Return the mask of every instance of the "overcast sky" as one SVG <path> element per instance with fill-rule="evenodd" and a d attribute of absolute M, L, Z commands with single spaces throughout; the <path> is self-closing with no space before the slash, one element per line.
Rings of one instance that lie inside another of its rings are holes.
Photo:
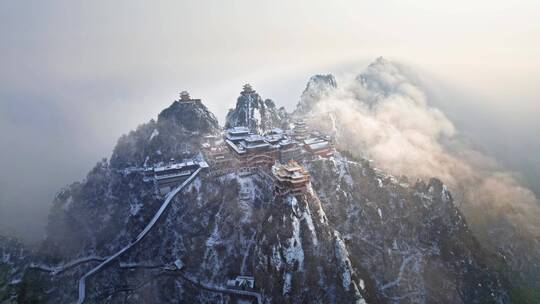
<path fill-rule="evenodd" d="M 222 122 L 227 108 L 233 105 L 243 83 L 250 82 L 263 95 L 292 110 L 309 76 L 316 73 L 357 73 L 374 58 L 381 56 L 408 66 L 416 72 L 435 102 L 470 135 L 508 165 L 523 171 L 533 184 L 538 182 L 540 146 L 539 140 L 540 84 L 540 1 L 526 1 L 252 1 L 6 1 L 0 3 L 0 233 L 36 237 L 42 234 L 48 208 L 56 191 L 72 181 L 81 179 L 98 159 L 109 156 L 118 136 L 155 117 L 159 111 L 170 104 L 181 90 L 189 90 L 194 97 L 201 98 Z"/>

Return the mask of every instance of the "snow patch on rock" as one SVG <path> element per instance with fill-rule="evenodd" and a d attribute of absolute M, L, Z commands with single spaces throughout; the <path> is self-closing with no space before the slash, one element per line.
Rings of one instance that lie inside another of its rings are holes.
<path fill-rule="evenodd" d="M 334 231 L 334 236 L 336 241 L 335 243 L 336 257 L 338 260 L 341 271 L 342 277 L 341 276 L 343 288 L 348 291 L 350 289 L 351 281 L 351 263 L 348 256 L 348 252 L 346 248 L 345 244 L 340 235 L 337 231 Z"/>
<path fill-rule="evenodd" d="M 284 295 L 288 294 L 291 290 L 292 276 L 292 274 L 288 272 L 284 274 L 284 278 L 283 295 Z"/>
<path fill-rule="evenodd" d="M 274 245 L 272 248 L 271 264 L 277 269 L 280 269 L 282 266 L 282 260 L 279 249 L 281 247 L 276 248 Z"/>
<path fill-rule="evenodd" d="M 149 141 L 150 141 L 154 138 L 159 135 L 159 131 L 156 129 L 154 129 L 150 136 Z"/>
<path fill-rule="evenodd" d="M 142 207 L 143 206 L 141 202 L 137 201 L 135 201 L 130 203 L 130 212 L 131 216 L 134 216 L 138 214 Z"/>
<path fill-rule="evenodd" d="M 316 231 L 314 226 L 312 217 L 309 208 L 306 208 L 302 215 L 302 219 L 306 221 L 307 226 L 311 233 L 312 237 L 312 243 L 316 246 L 318 245 L 318 241 Z"/>
<path fill-rule="evenodd" d="M 304 254 L 302 246 L 302 242 L 300 234 L 300 222 L 298 218 L 292 215 L 292 223 L 293 229 L 291 238 L 287 239 L 287 245 L 284 249 L 284 255 L 287 265 L 292 267 L 296 262 L 298 265 L 298 270 L 303 271 Z"/>

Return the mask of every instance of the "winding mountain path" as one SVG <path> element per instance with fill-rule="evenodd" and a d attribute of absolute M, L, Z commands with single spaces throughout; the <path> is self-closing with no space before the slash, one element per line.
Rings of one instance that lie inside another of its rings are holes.
<path fill-rule="evenodd" d="M 53 275 L 56 275 L 78 265 L 85 263 L 94 261 L 98 261 L 100 262 L 106 260 L 106 257 L 88 256 L 90 257 L 82 257 L 68 263 L 60 265 L 61 266 L 50 266 L 43 264 L 38 264 L 32 263 L 29 267 L 29 268 L 36 269 L 47 272 L 49 272 Z"/>
<path fill-rule="evenodd" d="M 258 304 L 262 304 L 262 298 L 261 294 L 257 292 L 237 289 L 224 288 L 219 286 L 209 285 L 203 283 L 189 278 L 183 275 L 178 276 L 188 282 L 201 289 L 213 292 L 221 293 L 234 294 L 252 297 L 256 298 Z"/>
<path fill-rule="evenodd" d="M 86 294 L 86 281 L 89 277 L 102 270 L 106 266 L 130 249 L 142 240 L 150 231 L 155 225 L 169 205 L 174 197 L 186 186 L 194 180 L 194 179 L 202 169 L 202 166 L 194 172 L 180 185 L 173 190 L 174 191 L 169 192 L 165 200 L 150 222 L 147 225 L 141 233 L 139 233 L 135 240 L 131 242 L 114 254 L 109 257 L 104 261 L 89 271 L 84 275 L 80 278 L 78 287 L 79 289 L 79 296 L 77 304 L 81 304 L 84 303 Z"/>

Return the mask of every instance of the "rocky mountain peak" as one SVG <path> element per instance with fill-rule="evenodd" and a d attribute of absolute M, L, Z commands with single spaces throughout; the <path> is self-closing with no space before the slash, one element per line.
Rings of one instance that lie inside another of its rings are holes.
<path fill-rule="evenodd" d="M 200 99 L 192 99 L 186 91 L 180 92 L 180 99 L 175 101 L 167 108 L 162 111 L 158 116 L 158 123 L 162 123 L 171 122 L 180 126 L 181 126 L 188 131 L 195 132 L 199 132 L 202 134 L 213 134 L 219 131 L 219 125 L 217 120 L 213 113 L 210 112 Z"/>
<path fill-rule="evenodd" d="M 331 92 L 337 88 L 337 82 L 334 76 L 330 74 L 324 75 L 319 74 L 311 77 L 308 82 L 305 89 L 302 94 L 299 102 L 294 113 L 297 115 L 304 115 L 311 111 L 317 102 L 323 97 L 328 96 Z"/>
<path fill-rule="evenodd" d="M 237 100 L 235 108 L 229 110 L 226 119 L 225 127 L 230 128 L 240 126 L 248 127 L 252 132 L 259 133 L 265 133 L 276 127 L 281 127 L 283 122 L 286 120 L 286 111 L 282 108 L 277 108 L 274 102 L 270 99 L 262 99 L 260 95 L 254 90 L 250 84 L 245 84 Z"/>
<path fill-rule="evenodd" d="M 111 165 L 116 168 L 123 168 L 133 166 L 144 166 L 180 157 L 191 158 L 200 148 L 203 135 L 216 134 L 220 132 L 220 127 L 216 118 L 199 99 L 192 99 L 186 91 L 180 94 L 180 99 L 173 102 L 170 106 L 159 113 L 157 121 L 153 120 L 141 125 L 135 130 L 119 139 L 111 157 Z"/>

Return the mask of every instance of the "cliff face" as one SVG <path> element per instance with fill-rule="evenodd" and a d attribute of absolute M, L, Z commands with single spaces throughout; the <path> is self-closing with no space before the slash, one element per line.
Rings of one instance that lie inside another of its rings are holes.
<path fill-rule="evenodd" d="M 410 184 L 405 180 L 399 180 L 367 165 L 365 161 L 356 162 L 343 158 L 336 160 L 320 160 L 308 165 L 313 178 L 313 186 L 318 192 L 330 223 L 344 238 L 353 263 L 366 270 L 383 302 L 416 303 L 455 303 L 508 302 L 501 280 L 491 267 L 503 262 L 482 250 L 459 211 L 454 205 L 451 195 L 443 184 L 437 179 L 431 179 L 428 183 L 420 181 Z"/>
<path fill-rule="evenodd" d="M 492 267 L 500 262 L 482 250 L 473 237 L 443 184 L 437 180 L 409 185 L 370 167 L 367 162 L 354 160 L 338 155 L 332 159 L 320 159 L 303 163 L 313 177 L 310 188 L 306 195 L 277 197 L 273 195 L 272 183 L 262 174 L 232 173 L 220 176 L 201 175 L 176 198 L 160 224 L 140 243 L 114 264 L 93 278 L 88 290 L 90 302 L 106 299 L 113 304 L 127 299 L 130 303 L 173 302 L 236 303 L 236 296 L 212 292 L 193 284 L 197 281 L 205 286 L 224 286 L 226 281 L 240 274 L 255 276 L 257 291 L 267 303 L 458 303 L 507 302 L 507 295 L 501 279 Z M 146 197 L 126 188 L 125 193 L 116 192 L 121 200 L 108 202 L 107 207 L 88 206 L 88 202 L 75 199 L 66 211 L 80 216 L 82 206 L 100 211 L 89 217 L 87 229 L 75 229 L 74 223 L 85 219 L 69 220 L 51 217 L 52 222 L 63 222 L 67 230 L 92 232 L 87 235 L 79 234 L 78 238 L 95 240 L 89 243 L 75 245 L 68 239 L 54 238 L 57 244 L 69 244 L 74 247 L 67 261 L 86 256 L 109 256 L 128 242 L 158 208 L 158 200 L 140 201 L 139 211 L 134 212 L 129 198 Z M 40 276 L 49 291 L 47 302 L 73 302 L 78 278 L 95 263 L 86 263 L 50 278 L 48 274 Z M 134 184 L 135 176 L 118 175 L 110 178 L 121 184 L 133 184 L 133 189 L 147 187 Z M 164 267 L 178 259 L 185 263 L 182 271 L 163 271 Z M 117 222 L 116 230 L 108 223 Z M 96 192 L 94 196 L 105 197 Z"/>
<path fill-rule="evenodd" d="M 229 110 L 226 119 L 225 128 L 229 128 L 239 126 L 249 127 L 252 132 L 257 133 L 265 133 L 276 127 L 281 128 L 287 124 L 287 113 L 283 107 L 278 109 L 273 101 L 269 99 L 263 100 L 257 92 L 252 89 L 250 85 L 245 85 L 243 90 L 237 100 L 235 108 Z"/>

